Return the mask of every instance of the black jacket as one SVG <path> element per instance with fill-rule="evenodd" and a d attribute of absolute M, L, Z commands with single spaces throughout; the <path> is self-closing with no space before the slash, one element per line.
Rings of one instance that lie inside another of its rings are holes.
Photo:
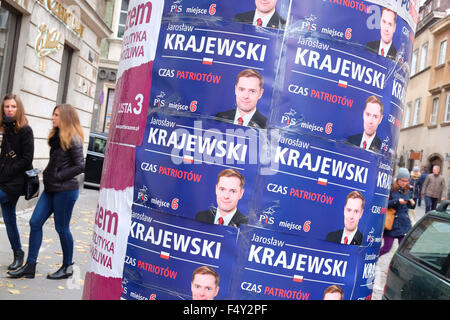
<path fill-rule="evenodd" d="M 196 214 L 195 219 L 196 220 L 202 222 L 213 224 L 215 219 L 216 213 L 217 208 L 211 208 L 211 209 L 204 211 L 200 211 Z M 229 225 L 234 226 L 239 228 L 241 224 L 247 224 L 249 219 L 238 210 L 236 212 L 230 221 Z"/>
<path fill-rule="evenodd" d="M 24 194 L 25 178 L 25 171 L 31 169 L 32 169 L 32 162 L 34 154 L 34 139 L 33 132 L 30 126 L 26 125 L 16 133 L 13 128 L 14 122 L 9 125 L 4 124 L 3 127 L 5 128 L 1 144 L 0 161 L 0 189 L 8 195 L 8 199 L 11 204 L 15 206 L 19 197 Z"/>
<path fill-rule="evenodd" d="M 332 232 L 331 232 L 327 235 L 326 240 L 326 241 L 338 243 L 342 243 L 341 242 L 342 235 L 344 230 L 343 229 Z M 350 245 L 361 245 L 363 240 L 363 235 L 358 229 L 355 235 L 350 243 Z"/>
<path fill-rule="evenodd" d="M 257 110 L 256 111 L 249 122 L 248 126 L 251 127 L 266 129 L 267 125 L 267 118 L 261 113 Z M 233 122 L 235 117 L 236 111 L 236 109 L 226 111 L 217 113 L 215 116 L 218 120 L 223 120 L 221 119 L 228 120 L 232 122 Z"/>
<path fill-rule="evenodd" d="M 284 29 L 286 22 L 279 14 L 275 9 L 275 11 L 273 15 L 267 25 L 267 27 L 279 29 Z M 252 11 L 236 14 L 233 19 L 233 22 L 239 22 L 249 24 L 253 24 L 254 14 L 255 16 L 255 10 Z"/>
<path fill-rule="evenodd" d="M 365 49 L 369 51 L 371 51 L 377 54 L 378 54 L 380 43 L 381 40 L 377 40 L 377 41 L 368 42 L 366 45 Z M 393 60 L 395 60 L 397 52 L 397 51 L 393 44 L 391 44 L 390 48 L 386 56 L 390 59 Z"/>
<path fill-rule="evenodd" d="M 78 189 L 79 185 L 76 176 L 84 171 L 84 167 L 83 148 L 81 139 L 74 139 L 71 143 L 71 147 L 65 151 L 61 148 L 59 136 L 59 132 L 50 138 L 50 157 L 49 162 L 43 173 L 44 183 L 44 192 L 58 192 L 74 190 Z"/>
<path fill-rule="evenodd" d="M 380 152 L 381 147 L 382 143 L 379 137 L 375 134 L 375 136 L 370 146 L 369 145 L 369 150 L 376 152 Z M 359 147 L 361 143 L 362 137 L 363 139 L 363 135 L 362 133 L 360 134 L 353 135 L 347 138 L 347 142 L 356 146 Z"/>

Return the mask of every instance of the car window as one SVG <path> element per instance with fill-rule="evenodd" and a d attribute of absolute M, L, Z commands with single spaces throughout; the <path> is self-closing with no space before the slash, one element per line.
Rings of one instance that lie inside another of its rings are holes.
<path fill-rule="evenodd" d="M 106 140 L 102 138 L 90 136 L 89 146 L 89 150 L 99 153 L 100 153 L 104 154 L 106 145 Z"/>
<path fill-rule="evenodd" d="M 449 268 L 450 258 L 450 222 L 431 217 L 422 221 L 420 226 L 416 228 L 406 240 L 405 244 L 402 248 L 401 252 L 406 255 L 412 258 L 419 263 L 448 278 L 450 272 Z"/>

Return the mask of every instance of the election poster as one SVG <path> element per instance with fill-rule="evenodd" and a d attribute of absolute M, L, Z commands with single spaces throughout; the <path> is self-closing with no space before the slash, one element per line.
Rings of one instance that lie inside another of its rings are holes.
<path fill-rule="evenodd" d="M 276 299 L 291 300 L 318 300 L 327 299 L 326 292 L 332 288 L 340 293 L 339 300 L 349 300 L 353 298 L 355 281 L 354 277 L 358 269 L 360 248 L 356 246 L 346 246 L 292 235 L 280 232 L 275 233 L 267 230 L 244 225 L 241 229 L 238 244 L 240 254 L 237 261 L 236 275 L 233 279 L 233 299 L 270 300 Z"/>
<path fill-rule="evenodd" d="M 109 131 L 110 141 L 134 145 L 140 144 L 145 127 L 146 116 L 149 106 L 149 92 L 152 82 L 152 77 L 148 76 L 152 71 L 157 49 L 157 41 L 160 28 L 163 10 L 163 1 L 152 1 L 138 0 L 130 3 L 129 14 L 126 21 L 122 52 L 118 70 L 116 87 L 113 105 L 114 111 L 112 115 Z"/>
<path fill-rule="evenodd" d="M 388 8 L 369 1 L 293 1 L 290 19 L 289 31 L 286 35 L 285 49 L 285 73 L 280 82 L 281 87 L 278 98 L 271 125 L 303 133 L 310 133 L 330 139 L 348 142 L 358 147 L 392 156 L 397 145 L 406 87 L 415 25 L 411 25 L 396 13 L 400 2 L 392 1 Z M 389 44 L 385 49 L 384 42 Z"/>
<path fill-rule="evenodd" d="M 119 299 L 122 288 L 122 278 L 127 239 L 131 222 L 131 206 L 133 198 L 134 180 L 135 146 L 141 143 L 146 125 L 146 118 L 149 107 L 149 93 L 151 85 L 151 77 L 147 76 L 151 73 L 155 57 L 157 42 L 164 5 L 164 1 L 132 0 L 129 5 L 123 42 L 123 47 L 119 64 L 111 122 L 109 130 L 101 181 L 88 267 L 85 278 L 85 284 L 83 292 L 83 299 Z"/>
<path fill-rule="evenodd" d="M 153 293 L 153 299 L 160 299 L 177 297 L 190 300 L 204 299 L 206 294 L 211 299 L 227 299 L 229 294 L 232 272 L 238 229 L 224 226 L 212 226 L 190 219 L 183 218 L 168 214 L 162 214 L 155 211 L 137 206 L 133 206 L 132 213 L 132 219 L 125 261 L 123 279 L 123 287 L 131 289 L 130 293 L 123 292 L 122 296 L 138 300 L 139 295 L 149 297 L 148 292 L 152 292 L 152 289 L 158 289 L 162 294 Z M 139 286 L 132 289 L 132 285 Z M 147 288 L 144 292 L 141 288 Z"/>
<path fill-rule="evenodd" d="M 239 221 L 235 219 L 229 224 L 239 224 L 247 221 L 256 185 L 258 161 L 259 131 L 249 127 L 236 128 L 234 125 L 206 118 L 180 116 L 159 111 L 150 113 L 143 143 L 136 148 L 136 162 L 134 194 L 133 201 L 135 205 L 206 222 L 213 223 L 218 209 L 223 210 L 229 206 L 237 206 Z"/>
<path fill-rule="evenodd" d="M 341 243 L 342 230 L 358 230 L 355 236 L 348 240 L 350 244 L 364 246 L 368 244 L 368 235 L 375 225 L 371 225 L 371 215 L 379 216 L 378 207 L 385 206 L 390 186 L 388 174 L 379 174 L 378 168 L 383 161 L 390 162 L 375 153 L 354 148 L 350 145 L 322 139 L 312 135 L 272 130 L 271 161 L 266 165 L 262 165 L 260 172 L 268 173 L 261 175 L 255 197 L 255 215 L 251 217 L 250 223 L 263 228 L 296 234 L 301 236 Z M 380 198 L 376 202 L 373 194 Z"/>
<path fill-rule="evenodd" d="M 278 14 L 269 21 L 263 21 L 261 26 L 254 26 L 248 17 L 255 8 L 254 1 L 247 4 L 235 1 L 223 1 L 219 3 L 211 3 L 211 1 L 184 1 L 167 2 L 160 31 L 157 51 L 152 73 L 152 86 L 150 96 L 150 106 L 154 108 L 175 110 L 186 113 L 199 114 L 234 124 L 262 128 L 266 128 L 271 111 L 272 94 L 280 61 L 280 55 L 286 20 Z M 278 4 L 280 12 L 287 14 L 289 2 L 284 0 Z"/>
<path fill-rule="evenodd" d="M 130 0 L 125 31 L 91 248 L 91 257 L 85 280 L 83 299 L 180 300 L 215 299 L 282 299 L 287 300 L 370 299 L 382 236 L 388 198 L 408 78 L 412 44 L 417 20 L 418 1 L 280 0 L 276 1 L 150 0 Z M 264 5 L 271 15 L 261 15 Z"/>

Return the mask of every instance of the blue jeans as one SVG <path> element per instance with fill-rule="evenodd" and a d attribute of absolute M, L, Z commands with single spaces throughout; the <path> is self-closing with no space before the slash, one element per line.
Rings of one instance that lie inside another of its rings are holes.
<path fill-rule="evenodd" d="M 79 192 L 77 188 L 76 190 L 50 193 L 44 192 L 41 194 L 29 223 L 30 227 L 29 252 L 28 251 L 27 263 L 36 263 L 43 236 L 42 227 L 53 212 L 54 214 L 55 228 L 59 236 L 63 254 L 63 265 L 71 265 L 73 256 L 73 239 L 70 230 L 70 222 L 74 205 L 78 197 Z"/>
<path fill-rule="evenodd" d="M 432 211 L 430 210 L 435 210 L 437 206 L 438 200 L 438 198 L 436 198 L 425 196 L 425 203 L 426 207 L 425 212 Z"/>
<path fill-rule="evenodd" d="M 8 238 L 11 245 L 12 250 L 17 251 L 22 249 L 19 232 L 17 227 L 16 214 L 16 208 L 9 202 L 7 194 L 4 191 L 0 190 L 0 203 L 2 211 L 3 218 L 6 228 Z"/>

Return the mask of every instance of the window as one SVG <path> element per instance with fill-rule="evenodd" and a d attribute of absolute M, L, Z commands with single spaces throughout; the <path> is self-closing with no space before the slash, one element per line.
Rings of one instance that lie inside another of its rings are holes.
<path fill-rule="evenodd" d="M 449 259 L 448 259 L 450 252 L 450 241 L 448 241 L 450 234 L 450 222 L 431 217 L 422 222 L 422 224 L 418 226 L 407 240 L 401 250 L 401 253 L 411 258 L 421 265 L 447 278 L 450 277 Z"/>
<path fill-rule="evenodd" d="M 96 134 L 91 134 L 89 138 L 88 150 L 91 151 L 103 154 L 105 153 L 107 139 L 104 137 L 94 135 Z"/>
<path fill-rule="evenodd" d="M 109 88 L 108 91 L 107 101 L 106 106 L 107 106 L 106 110 L 105 117 L 103 132 L 108 133 L 109 131 L 111 118 L 113 110 L 113 105 L 115 93 L 115 90 L 111 88 Z"/>
<path fill-rule="evenodd" d="M 432 109 L 430 115 L 430 125 L 436 125 L 437 123 L 437 113 L 439 105 L 439 98 L 434 98 L 433 100 Z"/>
<path fill-rule="evenodd" d="M 414 112 L 412 125 L 415 125 L 419 123 L 420 109 L 421 98 L 419 98 L 415 100 L 415 103 Z"/>
<path fill-rule="evenodd" d="M 450 122 L 450 92 L 447 92 L 446 100 L 446 104 L 445 115 L 444 122 Z"/>
<path fill-rule="evenodd" d="M 419 67 L 419 71 L 422 71 L 426 66 L 427 53 L 428 43 L 426 43 L 422 45 L 421 52 L 420 63 Z"/>
<path fill-rule="evenodd" d="M 404 122 L 403 127 L 405 128 L 409 126 L 409 120 L 411 112 L 411 102 L 407 103 L 404 116 Z"/>
<path fill-rule="evenodd" d="M 117 37 L 119 38 L 123 38 L 123 37 L 125 30 L 127 16 L 127 12 L 129 3 L 129 0 L 122 0 L 120 14 L 118 28 Z"/>
<path fill-rule="evenodd" d="M 67 102 L 67 95 L 70 76 L 71 62 L 72 61 L 73 49 L 67 45 L 64 45 L 63 55 L 62 58 L 60 72 L 59 81 L 59 85 L 57 95 L 56 104 L 61 104 Z"/>
<path fill-rule="evenodd" d="M 446 54 L 447 46 L 447 40 L 443 41 L 440 44 L 439 56 L 438 65 L 441 65 L 445 63 Z"/>
<path fill-rule="evenodd" d="M 14 71 L 19 34 L 21 17 L 19 13 L 2 0 L 0 10 L 0 97 L 12 90 Z"/>
<path fill-rule="evenodd" d="M 411 63 L 411 72 L 410 74 L 411 76 L 415 74 L 416 73 L 417 63 L 418 53 L 418 49 L 416 49 L 413 53 Z"/>

